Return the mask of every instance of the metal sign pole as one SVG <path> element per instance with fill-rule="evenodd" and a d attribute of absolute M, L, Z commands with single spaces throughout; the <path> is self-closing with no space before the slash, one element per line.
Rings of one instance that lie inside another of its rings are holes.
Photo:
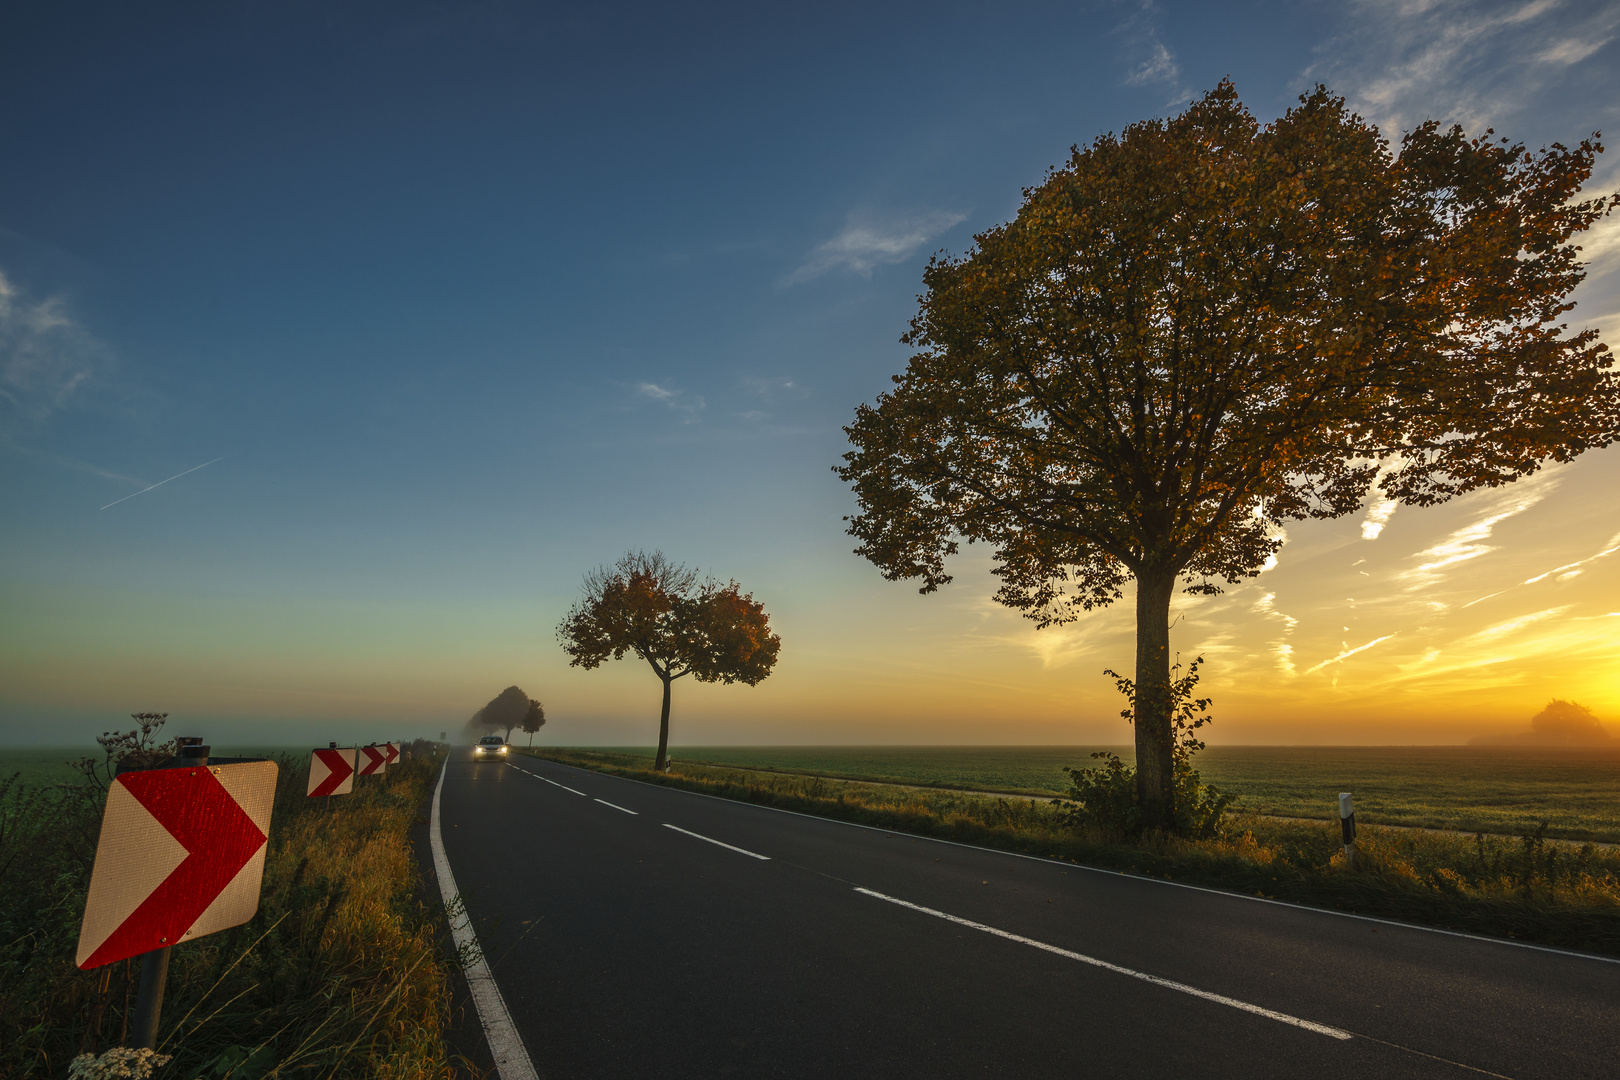
<path fill-rule="evenodd" d="M 165 947 L 145 953 L 142 957 L 140 980 L 131 1028 L 132 1049 L 156 1049 L 162 1002 L 165 994 L 171 947 Z M 187 765 L 200 767 L 208 764 L 210 747 L 203 745 L 201 737 L 181 737 L 178 757 Z"/>
<path fill-rule="evenodd" d="M 143 954 L 137 997 L 132 1025 L 132 1049 L 155 1049 L 162 1001 L 165 993 L 170 954 L 170 947 L 166 947 Z"/>

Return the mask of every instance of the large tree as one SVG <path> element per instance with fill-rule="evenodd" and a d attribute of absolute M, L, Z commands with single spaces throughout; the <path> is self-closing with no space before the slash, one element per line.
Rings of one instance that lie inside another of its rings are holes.
<path fill-rule="evenodd" d="M 477 713 L 470 723 L 475 723 L 488 731 L 501 730 L 505 739 L 509 742 L 511 731 L 522 723 L 528 713 L 530 700 L 527 694 L 514 684 L 503 690 Z"/>
<path fill-rule="evenodd" d="M 558 626 L 558 636 L 573 665 L 589 669 L 631 653 L 645 660 L 662 681 L 663 693 L 656 770 L 666 767 L 672 683 L 689 674 L 698 681 L 755 685 L 768 676 L 777 659 L 781 639 L 769 629 L 769 616 L 751 594 L 742 594 L 737 583 L 702 579 L 697 571 L 670 562 L 662 553 L 630 552 L 611 567 L 601 567 L 586 576 L 581 597 Z"/>
<path fill-rule="evenodd" d="M 1126 580 L 1135 579 L 1137 795 L 1145 823 L 1162 828 L 1172 820 L 1173 774 L 1168 627 L 1174 589 L 1208 593 L 1257 573 L 1281 545 L 1276 527 L 1289 519 L 1333 517 L 1357 510 L 1373 486 L 1404 504 L 1429 505 L 1476 488 L 1502 484 L 1615 439 L 1620 399 L 1609 353 L 1593 329 L 1573 330 L 1559 322 L 1583 273 L 1573 239 L 1620 200 L 1577 198 L 1600 147 L 1592 141 L 1538 152 L 1429 121 L 1404 136 L 1398 156 L 1373 127 L 1320 86 L 1275 123 L 1260 126 L 1225 82 L 1180 115 L 1099 138 L 1029 191 L 1015 220 L 980 234 L 966 256 L 931 260 L 918 313 L 902 340 L 918 350 L 891 391 L 858 410 L 840 472 L 860 502 L 849 531 L 888 579 L 920 579 L 925 594 L 950 580 L 944 564 L 962 540 L 993 544 L 1000 601 L 1048 627 L 1120 598 Z"/>

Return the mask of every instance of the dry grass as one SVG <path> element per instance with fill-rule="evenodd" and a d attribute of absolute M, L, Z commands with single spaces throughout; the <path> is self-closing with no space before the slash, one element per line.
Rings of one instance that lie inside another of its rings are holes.
<path fill-rule="evenodd" d="M 259 914 L 247 924 L 173 949 L 159 1048 L 175 1058 L 156 1076 L 255 1079 L 267 1077 L 371 1077 L 406 1080 L 456 1076 L 457 1068 L 442 1039 L 450 1007 L 444 913 L 416 900 L 417 877 L 407 832 L 425 805 L 439 757 L 419 755 L 391 772 L 385 781 L 360 781 L 354 795 L 333 799 L 331 811 L 305 796 L 305 764 L 282 762 Z M 80 789 L 42 793 L 10 793 L 1 799 L 12 812 L 12 833 L 0 832 L 0 864 L 10 857 L 32 872 L 7 877 L 0 899 L 0 987 L 0 1074 L 17 1077 L 62 1075 L 73 1056 L 121 1044 L 139 965 L 128 961 L 85 973 L 72 964 L 100 801 Z"/>

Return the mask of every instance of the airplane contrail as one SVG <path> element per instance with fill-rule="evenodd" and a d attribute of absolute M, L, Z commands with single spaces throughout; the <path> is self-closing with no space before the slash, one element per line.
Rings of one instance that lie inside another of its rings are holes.
<path fill-rule="evenodd" d="M 180 473 L 116 500 L 100 508 L 102 511 L 137 495 L 142 494 L 164 484 L 224 459 L 226 455 L 186 470 Z"/>

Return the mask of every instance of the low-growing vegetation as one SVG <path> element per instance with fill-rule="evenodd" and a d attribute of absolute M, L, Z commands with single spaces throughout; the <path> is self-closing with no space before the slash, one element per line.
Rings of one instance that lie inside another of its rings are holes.
<path fill-rule="evenodd" d="M 281 759 L 260 910 L 247 924 L 173 948 L 160 1032 L 157 1077 L 257 1080 L 270 1077 L 451 1077 L 459 1069 L 442 1039 L 451 1006 L 444 912 L 421 900 L 407 831 L 424 811 L 441 754 L 422 741 L 384 778 L 358 778 L 354 794 L 326 801 L 306 798 L 307 760 Z M 103 1054 L 125 1042 L 139 975 L 138 959 L 80 972 L 73 960 L 111 765 L 130 748 L 114 743 L 105 758 L 86 762 L 81 782 L 38 787 L 0 780 L 0 1075 L 16 1078 L 66 1076 L 75 1057 Z M 81 1060 L 74 1075 L 98 1075 Z"/>
<path fill-rule="evenodd" d="M 1358 837 L 1359 859 L 1354 870 L 1344 864 L 1337 822 L 1289 821 L 1231 812 L 1216 833 L 1201 839 L 1153 833 L 1133 837 L 1102 825 L 1075 820 L 1072 806 L 1041 800 L 852 782 L 821 777 L 746 771 L 675 760 L 665 772 L 654 771 L 649 757 L 619 752 L 536 749 L 535 756 L 644 781 L 841 820 L 1285 900 L 1576 949 L 1620 955 L 1620 850 L 1551 840 L 1539 829 L 1517 838 L 1363 826 Z"/>
<path fill-rule="evenodd" d="M 1234 808 L 1258 815 L 1337 820 L 1337 792 L 1355 792 L 1358 821 L 1521 836 L 1548 821 L 1547 837 L 1620 844 L 1620 749 L 1512 748 L 1489 746 L 1352 747 L 1214 746 L 1198 754 L 1198 768 L 1204 779 L 1235 798 Z M 1134 760 L 1129 746 L 1018 746 L 772 747 L 681 747 L 671 753 L 682 762 L 1024 796 L 1060 797 L 1070 786 L 1064 771 L 1097 752 L 1116 753 L 1126 765 Z"/>

